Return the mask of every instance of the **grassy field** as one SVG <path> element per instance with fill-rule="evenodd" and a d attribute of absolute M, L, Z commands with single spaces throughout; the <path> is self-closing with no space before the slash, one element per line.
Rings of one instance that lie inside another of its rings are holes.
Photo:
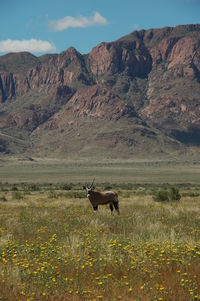
<path fill-rule="evenodd" d="M 75 161 L 48 159 L 37 159 L 25 160 L 13 158 L 8 160 L 4 159 L 0 160 L 0 182 L 6 182 L 13 183 L 17 182 L 44 183 L 75 183 L 82 182 L 80 183 L 92 182 L 94 177 L 98 183 L 104 183 L 108 182 L 115 183 L 136 183 L 140 184 L 149 183 L 155 184 L 170 183 L 186 183 L 199 184 L 200 174 L 200 166 L 199 161 L 173 161 L 127 160 L 119 161 L 121 160 L 95 161 L 86 160 Z"/>
<path fill-rule="evenodd" d="M 160 300 L 187 301 L 200 300 L 200 187 L 196 185 L 181 185 L 181 202 L 155 202 L 152 197 L 153 191 L 157 190 L 157 186 L 134 184 L 127 186 L 123 183 L 110 185 L 118 191 L 120 203 L 120 215 L 111 216 L 107 207 L 100 207 L 99 212 L 95 215 L 89 202 L 86 198 L 78 183 L 65 185 L 61 184 L 28 184 L 23 183 L 15 184 L 0 184 L 0 300 L 8 301 L 53 300 L 59 301 L 63 300 L 89 300 L 93 301 L 102 300 L 109 301 L 113 300 L 134 301 Z M 98 184 L 103 188 L 104 184 Z"/>

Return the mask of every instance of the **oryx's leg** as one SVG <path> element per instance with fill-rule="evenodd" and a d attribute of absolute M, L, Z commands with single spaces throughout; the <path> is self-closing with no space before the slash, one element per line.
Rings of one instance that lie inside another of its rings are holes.
<path fill-rule="evenodd" d="M 113 206 L 110 202 L 109 208 L 110 206 L 111 214 L 113 214 Z"/>
<path fill-rule="evenodd" d="M 98 209 L 98 205 L 93 205 L 93 209 L 95 213 L 96 213 Z"/>
<path fill-rule="evenodd" d="M 116 212 L 117 210 L 118 216 L 119 214 L 119 206 L 118 201 L 114 201 L 116 202 L 113 202 L 113 204 L 115 208 Z"/>

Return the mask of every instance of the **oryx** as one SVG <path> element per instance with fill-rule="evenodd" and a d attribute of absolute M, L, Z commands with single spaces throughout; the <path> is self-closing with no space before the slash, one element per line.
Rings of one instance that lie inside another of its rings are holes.
<path fill-rule="evenodd" d="M 112 215 L 114 207 L 117 212 L 119 215 L 119 207 L 118 196 L 116 192 L 111 191 L 107 191 L 103 192 L 96 190 L 94 186 L 93 187 L 94 179 L 93 182 L 91 186 L 83 186 L 83 189 L 85 189 L 87 193 L 87 196 L 93 207 L 95 213 L 98 209 L 98 205 L 105 205 L 109 204 L 110 209 Z"/>

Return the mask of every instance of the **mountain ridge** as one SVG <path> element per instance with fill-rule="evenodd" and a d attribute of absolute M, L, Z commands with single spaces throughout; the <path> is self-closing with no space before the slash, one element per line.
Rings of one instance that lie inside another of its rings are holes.
<path fill-rule="evenodd" d="M 0 56 L 0 142 L 1 146 L 0 152 L 13 154 L 17 153 L 32 154 L 40 156 L 58 156 L 63 157 L 78 156 L 86 156 L 109 157 L 111 151 L 114 157 L 151 156 L 173 156 L 198 153 L 200 144 L 200 50 L 200 24 L 191 24 L 174 27 L 165 27 L 161 29 L 152 29 L 136 31 L 113 42 L 103 42 L 93 48 L 89 54 L 82 55 L 73 46 L 58 54 L 48 54 L 38 57 L 26 52 Z M 25 143 L 21 148 L 1 135 L 1 133 L 24 139 Z M 93 137 L 88 137 L 88 131 L 93 133 Z"/>

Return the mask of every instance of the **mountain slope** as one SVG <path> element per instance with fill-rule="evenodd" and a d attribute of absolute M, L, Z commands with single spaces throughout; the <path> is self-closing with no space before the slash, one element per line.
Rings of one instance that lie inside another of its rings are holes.
<path fill-rule="evenodd" d="M 104 157 L 161 156 L 182 155 L 199 152 L 200 138 L 200 25 L 186 25 L 182 26 L 136 31 L 114 42 L 97 44 L 88 55 L 82 55 L 72 47 L 58 55 L 45 55 L 37 58 L 28 53 L 13 53 L 0 57 L 0 152 L 33 154 L 39 156 L 47 156 L 76 157 L 83 156 Z M 14 145 L 17 138 L 18 146 Z"/>

